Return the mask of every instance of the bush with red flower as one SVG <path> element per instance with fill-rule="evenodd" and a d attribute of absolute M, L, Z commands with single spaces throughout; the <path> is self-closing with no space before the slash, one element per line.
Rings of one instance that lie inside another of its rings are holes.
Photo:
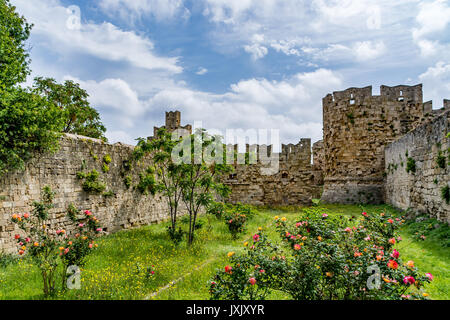
<path fill-rule="evenodd" d="M 233 239 L 236 239 L 239 234 L 245 231 L 245 224 L 247 223 L 248 219 L 253 217 L 255 213 L 250 206 L 241 204 L 231 205 L 229 204 L 224 207 L 225 209 L 222 215 L 227 225 L 229 230 L 232 235 Z"/>
<path fill-rule="evenodd" d="M 328 214 L 316 208 L 305 209 L 297 221 L 291 222 L 284 218 L 276 218 L 276 226 L 282 241 L 282 245 L 272 245 L 261 231 L 254 236 L 252 245 L 248 247 L 245 253 L 239 256 L 233 256 L 232 264 L 233 272 L 238 272 L 239 277 L 228 273 L 219 272 L 213 280 L 215 284 L 211 289 L 211 296 L 215 299 L 264 299 L 270 292 L 275 290 L 284 292 L 294 299 L 309 300 L 341 300 L 350 299 L 354 300 L 377 299 L 424 299 L 421 288 L 433 279 L 432 275 L 421 275 L 412 261 L 403 262 L 400 252 L 394 249 L 394 245 L 402 239 L 395 233 L 403 221 L 386 213 L 376 214 L 365 213 L 358 219 Z M 255 278 L 259 295 L 249 295 L 249 278 Z M 256 265 L 263 269 L 264 273 L 261 280 L 255 275 L 252 266 Z"/>
<path fill-rule="evenodd" d="M 247 221 L 247 216 L 238 212 L 233 212 L 235 213 L 228 214 L 226 215 L 225 220 L 225 221 L 228 226 L 228 228 L 233 238 L 236 239 L 238 234 L 244 232 L 245 230 L 245 224 Z"/>
<path fill-rule="evenodd" d="M 63 281 L 63 289 L 65 288 L 66 268 L 71 265 L 83 266 L 85 258 L 96 246 L 93 240 L 101 231 L 98 220 L 90 212 L 86 211 L 86 216 L 81 219 L 84 222 L 79 222 L 75 214 L 74 216 L 72 210 L 68 216 L 70 221 L 78 223 L 78 231 L 74 238 L 70 238 L 65 229 L 62 228 L 50 229 L 49 212 L 53 207 L 54 192 L 47 185 L 42 192 L 41 201 L 36 201 L 32 203 L 33 209 L 32 214 L 26 213 L 22 215 L 16 213 L 12 217 L 12 222 L 16 224 L 22 231 L 23 236 L 18 234 L 14 236 L 19 248 L 18 251 L 19 255 L 28 255 L 41 271 L 43 282 L 43 291 L 46 296 L 56 293 L 56 271 L 61 262 L 64 267 L 62 279 Z"/>

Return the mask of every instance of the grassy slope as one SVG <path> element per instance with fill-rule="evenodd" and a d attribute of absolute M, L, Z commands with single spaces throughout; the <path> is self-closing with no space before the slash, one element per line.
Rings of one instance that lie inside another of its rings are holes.
<path fill-rule="evenodd" d="M 99 249 L 89 259 L 83 274 L 82 290 L 74 290 L 58 296 L 59 299 L 143 299 L 171 282 L 184 276 L 184 278 L 168 289 L 160 291 L 153 299 L 209 299 L 208 282 L 217 268 L 222 268 L 227 262 L 226 254 L 230 251 L 242 250 L 242 245 L 260 225 L 267 228 L 273 223 L 273 216 L 279 214 L 293 219 L 298 211 L 294 210 L 282 213 L 271 210 L 263 210 L 248 224 L 248 232 L 239 239 L 232 240 L 225 224 L 215 219 L 211 219 L 212 233 L 208 228 L 207 222 L 199 232 L 195 245 L 189 249 L 183 242 L 176 248 L 167 237 L 164 224 L 154 225 L 134 230 L 120 232 L 103 238 L 99 240 Z M 407 259 L 414 260 L 422 272 L 431 272 L 435 277 L 435 281 L 427 288 L 432 299 L 449 299 L 450 275 L 450 261 L 449 248 L 444 249 L 437 243 L 430 241 L 421 242 L 413 241 L 407 230 L 403 230 L 402 235 L 404 240 L 399 246 L 399 250 Z M 19 263 L 0 270 L 0 299 L 42 299 L 40 276 L 37 269 L 25 259 Z M 323 206 L 338 214 L 359 215 L 362 209 L 356 206 L 334 206 Z M 143 272 L 145 268 L 155 264 L 156 276 L 151 280 L 146 282 Z M 380 212 L 391 208 L 384 206 L 366 206 L 365 210 L 369 212 Z M 271 299 L 285 299 L 284 294 L 274 293 Z M 274 240 L 277 237 L 272 227 L 269 232 Z M 200 265 L 201 269 L 195 270 Z"/>

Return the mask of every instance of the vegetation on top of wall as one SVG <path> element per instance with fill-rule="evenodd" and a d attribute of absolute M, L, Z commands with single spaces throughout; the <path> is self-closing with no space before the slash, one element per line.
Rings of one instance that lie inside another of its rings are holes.
<path fill-rule="evenodd" d="M 414 159 L 410 157 L 408 157 L 407 161 L 406 172 L 411 173 L 409 172 L 415 173 L 416 171 L 416 163 Z"/>

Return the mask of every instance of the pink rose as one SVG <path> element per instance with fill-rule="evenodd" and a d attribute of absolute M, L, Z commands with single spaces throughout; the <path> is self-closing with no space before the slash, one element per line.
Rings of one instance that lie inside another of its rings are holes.
<path fill-rule="evenodd" d="M 256 280 L 256 279 L 252 277 L 252 278 L 249 279 L 249 283 L 252 285 L 255 285 L 257 281 Z"/>
<path fill-rule="evenodd" d="M 425 277 L 426 276 L 431 282 L 433 280 L 434 276 L 430 273 L 426 273 Z"/>
<path fill-rule="evenodd" d="M 256 243 L 257 242 L 260 240 L 260 236 L 257 234 L 256 233 L 253 237 L 253 239 Z"/>
<path fill-rule="evenodd" d="M 391 257 L 395 258 L 396 259 L 400 258 L 399 257 L 399 252 L 395 249 L 394 248 L 392 255 L 391 253 Z"/>
<path fill-rule="evenodd" d="M 322 215 L 323 218 L 327 218 L 328 216 L 328 214 L 324 213 Z"/>
<path fill-rule="evenodd" d="M 403 280 L 404 283 L 407 284 L 413 284 L 415 283 L 415 279 L 411 276 L 406 276 Z"/>

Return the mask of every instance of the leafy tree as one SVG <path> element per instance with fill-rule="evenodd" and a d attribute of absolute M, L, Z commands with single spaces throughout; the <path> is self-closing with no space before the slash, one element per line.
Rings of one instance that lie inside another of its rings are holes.
<path fill-rule="evenodd" d="M 58 109 L 48 104 L 47 99 L 32 94 L 29 90 L 20 88 L 18 84 L 24 81 L 29 73 L 29 57 L 25 47 L 25 43 L 29 36 L 32 25 L 27 23 L 25 19 L 18 14 L 8 0 L 0 0 L 0 176 L 12 169 L 23 169 L 25 163 L 36 152 L 55 151 L 57 147 L 58 132 L 62 131 L 62 114 Z"/>
<path fill-rule="evenodd" d="M 0 92 L 0 175 L 14 169 L 18 169 L 23 170 L 27 161 L 32 158 L 36 152 L 53 152 L 57 150 L 58 146 L 57 141 L 63 124 L 60 110 L 52 105 L 49 105 L 47 100 L 41 97 L 32 94 L 25 89 L 15 88 L 16 89 Z"/>
<path fill-rule="evenodd" d="M 9 0 L 0 0 L 0 90 L 4 90 L 12 87 L 17 84 L 25 81 L 27 76 L 30 72 L 29 67 L 29 56 L 25 47 L 25 42 L 29 37 L 32 25 L 27 23 L 24 17 L 20 16 L 15 10 L 15 7 L 11 5 Z"/>
<path fill-rule="evenodd" d="M 59 84 L 52 78 L 46 78 L 38 77 L 34 79 L 33 89 L 35 93 L 45 97 L 52 103 L 63 111 L 65 120 L 63 132 L 76 134 L 106 140 L 104 134 L 106 130 L 100 119 L 98 111 L 91 107 L 88 101 L 89 94 L 78 84 L 70 80 L 65 81 L 64 84 Z"/>
<path fill-rule="evenodd" d="M 176 225 L 180 202 L 182 194 L 181 183 L 182 180 L 180 166 L 173 163 L 171 157 L 172 152 L 174 148 L 179 142 L 179 140 L 172 140 L 172 135 L 163 128 L 160 128 L 153 140 L 138 138 L 138 144 L 134 152 L 134 160 L 141 160 L 144 156 L 153 155 L 153 161 L 155 174 L 157 178 L 154 181 L 154 190 L 162 194 L 166 200 L 170 211 L 171 225 L 168 232 L 175 241 L 176 235 Z"/>
<path fill-rule="evenodd" d="M 182 199 L 189 214 L 189 222 L 188 243 L 192 244 L 194 237 L 195 227 L 199 211 L 207 206 L 214 201 L 214 196 L 226 197 L 230 191 L 228 187 L 221 183 L 222 176 L 232 171 L 232 167 L 225 162 L 225 155 L 221 137 L 217 136 L 211 136 L 203 129 L 198 129 L 194 134 L 190 136 L 190 143 L 187 155 L 184 151 L 181 151 L 184 161 L 180 166 L 182 181 Z"/>

